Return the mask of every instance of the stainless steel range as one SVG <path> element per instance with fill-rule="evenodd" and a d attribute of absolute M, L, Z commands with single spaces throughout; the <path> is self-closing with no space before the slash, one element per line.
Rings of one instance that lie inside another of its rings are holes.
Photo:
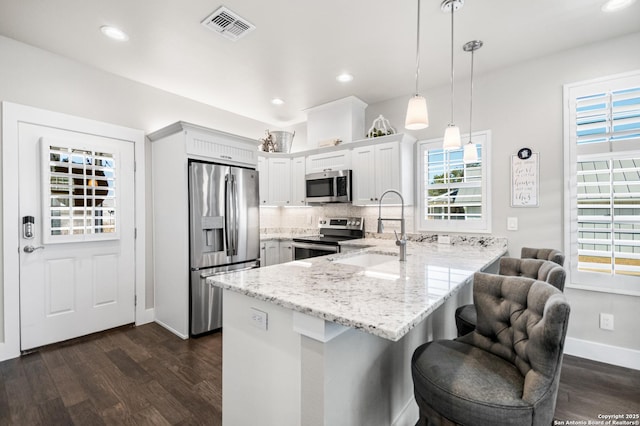
<path fill-rule="evenodd" d="M 298 260 L 340 252 L 339 242 L 352 239 L 364 238 L 364 219 L 361 217 L 345 217 L 343 218 L 320 218 L 318 221 L 319 235 L 314 236 L 298 237 L 293 239 L 294 259 Z"/>

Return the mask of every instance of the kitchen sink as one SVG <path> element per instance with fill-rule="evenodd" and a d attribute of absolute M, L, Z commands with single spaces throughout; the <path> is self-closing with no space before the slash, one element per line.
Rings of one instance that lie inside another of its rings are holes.
<path fill-rule="evenodd" d="M 388 262 L 399 262 L 397 254 L 373 253 L 369 252 L 346 257 L 342 258 L 337 258 L 332 261 L 336 263 L 358 266 L 364 268 L 370 268 Z"/>

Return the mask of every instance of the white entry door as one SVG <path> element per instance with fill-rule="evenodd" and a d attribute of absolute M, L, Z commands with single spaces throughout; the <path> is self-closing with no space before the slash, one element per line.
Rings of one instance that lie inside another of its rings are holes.
<path fill-rule="evenodd" d="M 135 306 L 134 143 L 90 134 L 26 123 L 19 123 L 19 161 L 20 267 L 20 329 L 21 349 L 25 350 L 134 322 Z"/>

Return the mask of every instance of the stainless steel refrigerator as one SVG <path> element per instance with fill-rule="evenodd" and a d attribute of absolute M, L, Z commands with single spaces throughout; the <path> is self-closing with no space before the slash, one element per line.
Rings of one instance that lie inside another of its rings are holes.
<path fill-rule="evenodd" d="M 222 293 L 220 289 L 208 285 L 205 281 L 207 277 L 226 272 L 259 267 L 259 216 L 258 171 L 251 169 L 203 162 L 191 161 L 189 167 L 190 227 L 190 335 L 196 335 L 220 328 L 222 324 Z"/>

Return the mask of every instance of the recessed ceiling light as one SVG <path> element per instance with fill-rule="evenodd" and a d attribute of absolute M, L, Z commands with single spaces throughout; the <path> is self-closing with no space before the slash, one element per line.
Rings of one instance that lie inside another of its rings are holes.
<path fill-rule="evenodd" d="M 336 78 L 336 80 L 343 83 L 352 81 L 354 79 L 353 75 L 352 75 L 348 73 L 340 73 Z"/>
<path fill-rule="evenodd" d="M 114 40 L 121 41 L 125 41 L 129 39 L 128 35 L 123 31 L 118 28 L 111 26 L 105 25 L 100 27 L 101 32 L 106 36 Z"/>
<path fill-rule="evenodd" d="M 621 10 L 630 6 L 636 1 L 634 0 L 609 0 L 602 6 L 601 10 L 605 12 L 612 12 L 616 11 Z"/>
<path fill-rule="evenodd" d="M 272 104 L 275 105 L 280 105 L 284 104 L 284 101 L 282 99 L 278 98 L 273 98 L 271 101 Z"/>

